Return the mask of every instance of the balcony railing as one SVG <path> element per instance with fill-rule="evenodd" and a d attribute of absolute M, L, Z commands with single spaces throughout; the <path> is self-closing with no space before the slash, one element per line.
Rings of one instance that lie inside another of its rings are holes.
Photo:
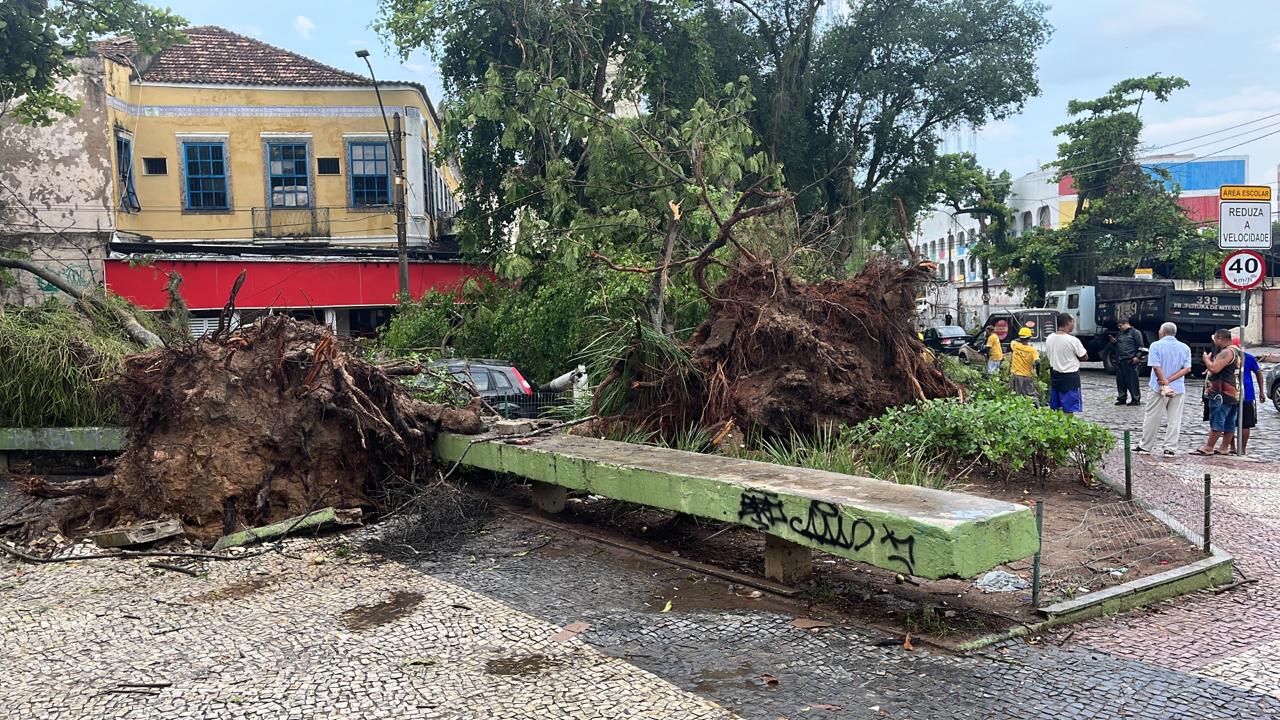
<path fill-rule="evenodd" d="M 329 208 L 252 208 L 253 234 L 255 238 L 318 238 L 330 236 Z"/>

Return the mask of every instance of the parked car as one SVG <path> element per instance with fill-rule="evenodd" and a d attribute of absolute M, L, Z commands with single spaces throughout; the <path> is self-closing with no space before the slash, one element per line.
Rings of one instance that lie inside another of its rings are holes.
<path fill-rule="evenodd" d="M 1280 364 L 1273 364 L 1268 367 L 1264 368 L 1264 387 L 1276 410 L 1280 412 Z"/>
<path fill-rule="evenodd" d="M 957 356 L 961 355 L 961 350 L 967 343 L 967 334 L 963 327 L 956 326 L 928 327 L 923 333 L 925 345 L 936 353 Z"/>
<path fill-rule="evenodd" d="M 432 362 L 431 368 L 437 372 L 446 371 L 456 380 L 473 389 L 487 404 L 504 417 L 511 418 L 540 418 L 548 409 L 569 401 L 564 389 L 572 387 L 572 381 L 578 376 L 578 371 L 573 371 L 549 382 L 545 388 L 540 388 L 529 382 L 515 365 L 506 361 L 491 359 L 449 359 Z M 431 384 L 433 380 L 431 374 L 425 374 L 418 379 L 419 384 Z M 563 387 L 557 386 L 567 378 L 569 383 Z"/>

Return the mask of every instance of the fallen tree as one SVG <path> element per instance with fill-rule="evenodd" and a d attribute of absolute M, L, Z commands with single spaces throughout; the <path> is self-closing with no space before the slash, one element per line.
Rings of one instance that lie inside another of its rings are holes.
<path fill-rule="evenodd" d="M 65 534 L 138 520 L 172 517 L 181 520 L 188 536 L 206 543 L 230 532 L 275 522 L 326 507 L 382 510 L 383 489 L 394 482 L 420 486 L 439 477 L 430 446 L 439 430 L 476 434 L 483 429 L 476 407 L 457 408 L 421 402 L 376 366 L 341 351 L 330 329 L 276 315 L 234 332 L 220 331 L 183 346 L 162 348 L 129 357 L 114 390 L 124 406 L 130 438 L 111 475 L 60 488 L 37 481 L 26 484 L 30 495 L 64 496 L 42 504 L 41 513 L 23 518 L 27 537 L 47 531 L 50 522 Z M 457 490 L 438 482 L 440 492 Z"/>
<path fill-rule="evenodd" d="M 621 409 L 620 422 L 677 433 L 692 426 L 713 427 L 732 421 L 737 427 L 772 436 L 808 433 L 825 426 L 851 425 L 881 414 L 885 409 L 921 400 L 958 395 L 958 389 L 926 355 L 912 323 L 918 286 L 932 279 L 936 267 L 926 262 L 902 262 L 882 255 L 852 278 L 809 284 L 795 279 L 775 262 L 741 259 L 709 295 L 710 311 L 676 360 L 672 348 L 655 351 L 653 345 L 661 342 L 638 325 L 629 345 L 612 354 L 612 367 L 601 384 L 597 397 L 613 395 L 612 409 Z"/>

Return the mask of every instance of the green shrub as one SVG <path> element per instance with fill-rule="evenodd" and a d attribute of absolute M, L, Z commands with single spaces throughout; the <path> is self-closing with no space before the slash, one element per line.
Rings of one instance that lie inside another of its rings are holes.
<path fill-rule="evenodd" d="M 1004 480 L 1020 475 L 1042 479 L 1054 468 L 1073 466 L 1086 473 L 1114 444 L 1114 438 L 1106 429 L 1066 414 L 1039 407 L 1029 397 L 1003 396 L 962 403 L 953 399 L 939 399 L 891 409 L 879 417 L 857 426 L 854 430 L 865 433 L 864 442 L 870 448 L 886 453 L 920 454 L 934 459 L 954 473 L 962 474 L 966 468 L 979 469 Z"/>

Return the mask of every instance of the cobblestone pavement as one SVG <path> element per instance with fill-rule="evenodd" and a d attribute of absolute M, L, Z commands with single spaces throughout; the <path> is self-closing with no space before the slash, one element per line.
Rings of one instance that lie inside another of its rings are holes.
<path fill-rule="evenodd" d="M 475 562 L 448 561 L 429 564 L 430 573 L 559 624 L 581 622 L 590 625 L 581 637 L 602 651 L 621 657 L 692 692 L 700 693 L 747 719 L 883 717 L 933 719 L 972 718 L 1280 718 L 1280 700 L 1205 674 L 1192 674 L 1135 659 L 1122 658 L 1073 643 L 1060 647 L 1047 640 L 1036 645 L 1015 642 L 963 657 L 919 647 L 909 653 L 877 632 L 845 626 L 806 631 L 790 625 L 802 608 L 742 599 L 743 589 L 644 559 L 625 560 L 586 541 L 567 543 L 551 534 L 554 543 L 529 556 L 517 557 L 500 531 L 490 538 Z"/>
<path fill-rule="evenodd" d="M 509 517 L 449 556 L 408 566 L 337 550 L 342 540 L 290 541 L 286 553 L 210 566 L 206 579 L 149 569 L 141 560 L 33 567 L 0 560 L 1 717 L 24 718 L 748 718 L 766 720 L 781 718 L 1280 718 L 1280 701 L 1205 674 L 1195 675 L 1082 647 L 1014 643 L 964 658 L 922 647 L 905 652 L 898 639 L 844 625 L 805 631 L 790 624 L 805 610 L 782 600 L 748 598 L 745 590 L 644 558 L 637 558 Z"/>
<path fill-rule="evenodd" d="M 1186 454 L 1174 458 L 1135 455 L 1134 494 L 1157 505 L 1192 530 L 1203 528 L 1203 479 L 1206 472 L 1212 476 L 1213 517 L 1212 535 L 1215 544 L 1234 554 L 1239 577 L 1256 578 L 1258 582 L 1221 595 L 1201 594 L 1171 601 L 1152 611 L 1132 613 L 1080 626 L 1074 639 L 1087 647 L 1217 679 L 1234 685 L 1280 697 L 1280 561 L 1280 414 L 1268 403 L 1259 407 L 1259 425 L 1250 444 L 1250 459 L 1209 458 Z M 1098 373 L 1086 373 L 1085 389 L 1094 388 L 1086 402 L 1086 417 L 1118 431 L 1139 428 L 1142 409 L 1112 406 L 1102 384 L 1111 379 Z M 1207 429 L 1200 419 L 1199 406 L 1184 415 L 1183 449 L 1190 449 L 1203 442 Z M 1123 452 L 1115 451 L 1107 460 L 1108 469 L 1117 476 L 1123 472 Z"/>
<path fill-rule="evenodd" d="M 0 716 L 17 719 L 184 718 L 577 718 L 731 719 L 731 713 L 624 661 L 602 653 L 577 638 L 557 635 L 562 629 L 490 598 L 397 564 L 374 562 L 357 554 L 342 560 L 331 551 L 322 565 L 308 557 L 273 555 L 210 566 L 208 577 L 200 578 L 148 568 L 143 561 L 113 561 L 32 567 L 0 559 Z M 311 555 L 334 542 L 290 541 L 289 552 Z"/>

